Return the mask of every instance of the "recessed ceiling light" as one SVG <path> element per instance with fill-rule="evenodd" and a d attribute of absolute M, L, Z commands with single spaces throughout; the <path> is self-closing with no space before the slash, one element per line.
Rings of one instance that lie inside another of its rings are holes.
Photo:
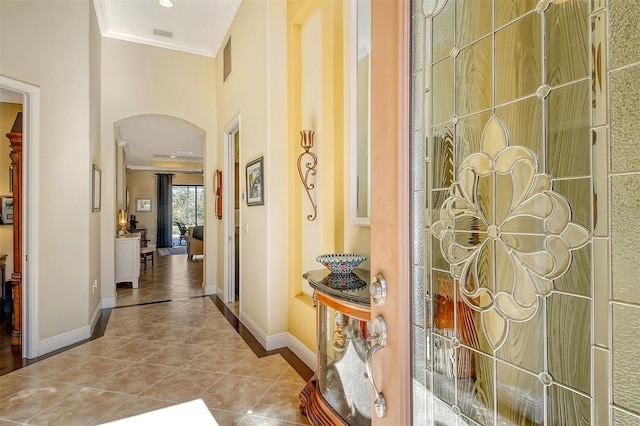
<path fill-rule="evenodd" d="M 170 155 L 169 157 L 173 159 L 177 158 L 176 157 L 175 155 Z"/>
<path fill-rule="evenodd" d="M 173 3 L 171 0 L 160 0 L 158 1 L 161 6 L 169 8 L 173 7 L 174 4 Z"/>

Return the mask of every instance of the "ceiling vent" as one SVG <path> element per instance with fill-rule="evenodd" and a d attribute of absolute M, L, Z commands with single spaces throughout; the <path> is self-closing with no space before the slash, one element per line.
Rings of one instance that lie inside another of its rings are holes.
<path fill-rule="evenodd" d="M 164 37 L 168 38 L 172 38 L 173 37 L 173 33 L 171 32 L 158 29 L 153 29 L 153 34 L 155 35 Z"/>

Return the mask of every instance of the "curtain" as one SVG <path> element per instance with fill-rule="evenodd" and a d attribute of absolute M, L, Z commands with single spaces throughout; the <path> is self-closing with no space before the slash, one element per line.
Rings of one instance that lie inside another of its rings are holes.
<path fill-rule="evenodd" d="M 156 174 L 157 178 L 157 210 L 157 247 L 159 248 L 172 246 L 172 182 L 173 174 Z"/>

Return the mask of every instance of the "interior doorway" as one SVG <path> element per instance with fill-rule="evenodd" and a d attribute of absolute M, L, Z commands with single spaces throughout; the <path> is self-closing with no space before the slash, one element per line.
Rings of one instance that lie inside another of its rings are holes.
<path fill-rule="evenodd" d="M 17 352 L 17 356 L 30 359 L 39 356 L 38 299 L 37 272 L 39 268 L 39 248 L 36 239 L 39 234 L 39 226 L 40 218 L 38 209 L 30 209 L 29 206 L 36 205 L 39 198 L 39 188 L 37 184 L 39 175 L 39 153 L 40 141 L 39 137 L 40 119 L 40 91 L 38 87 L 2 76 L 0 76 L 0 92 L 10 96 L 17 96 L 21 98 L 22 106 L 22 140 L 24 145 L 29 147 L 22 152 L 22 194 L 21 226 L 22 230 L 19 240 L 21 247 L 19 251 L 20 290 L 19 315 L 21 348 Z M 25 262 L 27 254 L 31 255 L 31 262 Z M 15 274 L 16 261 L 14 258 L 14 267 L 13 274 Z M 12 252 L 15 253 L 15 243 L 12 247 Z"/>
<path fill-rule="evenodd" d="M 240 295 L 241 280 L 240 263 L 241 259 L 240 206 L 240 136 L 239 116 L 225 129 L 225 150 L 224 154 L 227 179 L 223 179 L 224 192 L 230 196 L 223 197 L 223 218 L 225 230 L 225 236 L 224 257 L 225 261 L 224 276 L 224 303 L 231 303 L 235 309 L 234 313 L 239 316 L 241 300 Z"/>

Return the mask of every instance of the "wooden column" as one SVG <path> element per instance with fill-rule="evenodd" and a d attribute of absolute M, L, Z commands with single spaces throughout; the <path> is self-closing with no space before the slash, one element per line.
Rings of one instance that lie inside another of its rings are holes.
<path fill-rule="evenodd" d="M 11 345 L 22 345 L 22 235 L 22 147 L 22 133 L 9 133 L 5 136 L 9 137 L 11 150 L 10 157 L 13 167 L 13 272 L 11 278 L 13 293 L 13 328 L 11 336 Z"/>

